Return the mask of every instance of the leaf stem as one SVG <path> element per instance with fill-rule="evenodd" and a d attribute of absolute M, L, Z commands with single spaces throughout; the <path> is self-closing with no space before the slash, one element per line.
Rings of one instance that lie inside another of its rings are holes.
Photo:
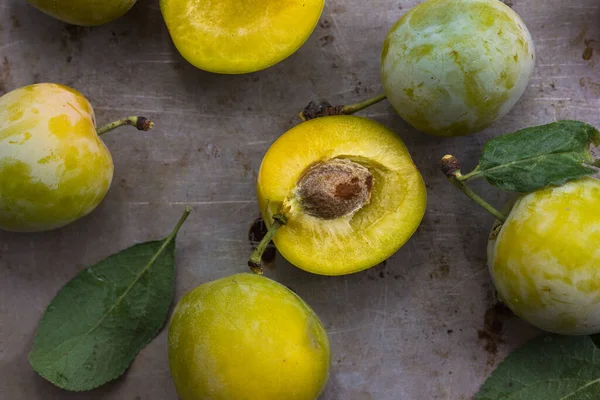
<path fill-rule="evenodd" d="M 175 226 L 173 230 L 169 236 L 165 239 L 165 242 L 171 241 L 177 234 L 182 226 L 185 222 L 190 214 L 192 210 L 191 207 L 187 206 L 184 211 L 184 212 Z"/>
<path fill-rule="evenodd" d="M 451 183 L 466 195 L 495 217 L 502 222 L 506 221 L 507 217 L 482 198 L 466 185 L 463 178 L 468 175 L 463 176 L 460 171 L 460 165 L 455 156 L 447 155 L 442 158 L 441 164 L 443 171 L 450 183 Z"/>
<path fill-rule="evenodd" d="M 159 248 L 123 292 L 115 301 L 113 305 L 106 311 L 95 325 L 86 332 L 79 337 L 82 338 L 88 335 L 97 329 L 103 322 L 115 309 L 119 305 L 145 273 L 150 269 L 166 248 L 175 237 L 192 210 L 188 205 L 178 222 L 169 236 L 166 237 Z M 53 348 L 44 355 L 51 353 L 57 349 L 57 347 Z M 30 353 L 29 358 L 30 362 L 32 362 Z M 38 371 L 38 373 L 42 373 Z"/>
<path fill-rule="evenodd" d="M 478 165 L 474 170 L 466 174 L 462 175 L 456 177 L 459 181 L 466 182 L 476 179 L 482 176 L 482 172 L 480 170 L 480 166 Z"/>
<path fill-rule="evenodd" d="M 287 223 L 287 219 L 284 215 L 280 214 L 275 214 L 273 217 L 273 223 L 265 235 L 252 254 L 248 262 L 248 265 L 252 271 L 257 274 L 261 275 L 263 274 L 263 270 L 261 266 L 262 262 L 262 256 L 267 247 L 271 241 L 273 237 L 279 228 Z"/>
<path fill-rule="evenodd" d="M 137 116 L 133 116 L 125 118 L 110 123 L 101 127 L 97 129 L 98 137 L 117 128 L 123 126 L 128 125 L 136 127 L 139 131 L 148 131 L 153 128 L 154 124 L 151 120 L 145 117 Z"/>
<path fill-rule="evenodd" d="M 320 103 L 310 102 L 306 108 L 298 116 L 304 121 L 326 116 L 341 115 L 350 115 L 369 107 L 386 99 L 388 97 L 384 94 L 381 94 L 374 97 L 358 103 L 347 105 L 332 106 L 329 102 L 324 101 Z"/>

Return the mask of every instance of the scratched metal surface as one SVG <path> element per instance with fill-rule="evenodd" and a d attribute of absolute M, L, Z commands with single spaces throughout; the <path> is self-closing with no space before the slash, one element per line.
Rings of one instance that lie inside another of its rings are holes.
<path fill-rule="evenodd" d="M 0 0 L 0 93 L 34 82 L 49 81 L 67 84 L 85 93 L 94 105 L 100 124 L 131 114 L 143 114 L 156 120 L 156 129 L 148 134 L 125 129 L 104 136 L 116 163 L 114 183 L 106 199 L 92 215 L 59 231 L 30 235 L 0 233 L 0 398 L 13 400 L 50 399 L 176 399 L 167 364 L 166 330 L 141 352 L 124 377 L 93 392 L 81 394 L 62 392 L 34 374 L 26 359 L 35 329 L 44 308 L 64 283 L 84 267 L 136 242 L 163 237 L 188 203 L 196 210 L 178 238 L 178 269 L 176 297 L 204 282 L 244 270 L 250 247 L 247 238 L 248 226 L 258 213 L 253 187 L 261 157 L 275 138 L 298 122 L 295 115 L 309 100 L 324 97 L 336 103 L 350 102 L 380 92 L 379 55 L 387 30 L 416 1 L 410 0 L 382 0 L 367 2 L 329 0 L 318 28 L 300 51 L 282 63 L 263 72 L 241 76 L 220 76 L 202 72 L 185 63 L 172 46 L 155 0 L 141 1 L 128 15 L 114 23 L 94 29 L 69 28 L 29 7 L 23 0 Z M 497 307 L 485 264 L 486 237 L 493 220 L 450 186 L 438 170 L 438 159 L 450 151 L 472 167 L 485 140 L 501 132 L 572 117 L 600 126 L 600 72 L 596 62 L 600 57 L 600 4 L 595 0 L 513 0 L 512 7 L 523 17 L 537 45 L 537 64 L 532 82 L 519 104 L 500 122 L 477 136 L 441 140 L 416 132 L 394 114 L 390 106 L 382 103 L 363 113 L 394 129 L 406 142 L 428 185 L 429 203 L 423 223 L 410 242 L 384 264 L 362 273 L 334 278 L 306 274 L 279 258 L 268 275 L 293 288 L 316 310 L 329 331 L 333 354 L 332 376 L 323 399 L 423 399 L 470 399 L 499 360 L 537 332 Z M 479 183 L 475 188 L 499 206 L 509 197 Z"/>

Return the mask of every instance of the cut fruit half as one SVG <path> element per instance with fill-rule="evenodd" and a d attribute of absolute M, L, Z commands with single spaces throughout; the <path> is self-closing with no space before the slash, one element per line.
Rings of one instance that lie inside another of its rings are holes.
<path fill-rule="evenodd" d="M 324 7 L 324 0 L 161 0 L 160 5 L 163 16 L 175 46 L 183 57 L 197 68 L 211 72 L 227 74 L 237 74 L 253 72 L 267 68 L 287 58 L 302 46 L 314 30 Z"/>
<path fill-rule="evenodd" d="M 257 192 L 262 213 L 267 225 L 271 225 L 275 214 L 284 214 L 288 223 L 279 229 L 273 239 L 280 253 L 290 262 L 303 270 L 322 275 L 342 275 L 357 272 L 374 266 L 388 258 L 404 245 L 421 223 L 426 207 L 426 189 L 423 179 L 402 140 L 383 125 L 368 119 L 351 116 L 332 116 L 310 120 L 291 129 L 274 142 L 263 159 L 258 178 Z M 307 198 L 305 184 L 314 184 L 320 181 L 332 185 L 331 190 L 320 191 L 320 195 Z M 326 173 L 329 166 L 340 167 L 342 172 L 354 168 L 357 176 L 347 179 L 341 175 L 333 178 Z M 340 208 L 334 201 L 320 213 L 315 211 L 319 201 L 328 201 L 328 194 L 347 200 Z M 340 211 L 331 213 L 331 207 Z"/>

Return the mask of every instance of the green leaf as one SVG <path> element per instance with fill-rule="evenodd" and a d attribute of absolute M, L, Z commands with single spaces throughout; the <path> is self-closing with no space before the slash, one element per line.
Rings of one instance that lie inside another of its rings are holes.
<path fill-rule="evenodd" d="M 590 335 L 590 338 L 596 346 L 600 348 L 600 334 L 592 334 L 594 335 Z"/>
<path fill-rule="evenodd" d="M 594 160 L 590 152 L 590 144 L 600 144 L 600 133 L 592 126 L 582 122 L 567 120 L 523 129 L 519 131 L 494 138 L 487 143 L 480 159 L 479 170 L 473 175 L 481 175 L 491 184 L 502 190 L 526 193 L 541 189 L 551 185 L 561 185 L 570 180 L 594 174 L 598 171 L 593 166 Z"/>
<path fill-rule="evenodd" d="M 600 398 L 600 351 L 589 336 L 576 336 L 542 335 L 511 354 L 504 360 L 486 381 L 476 396 L 476 400 L 596 400 Z"/>
<path fill-rule="evenodd" d="M 38 326 L 32 350 L 29 354 L 29 361 L 35 371 L 55 385 L 66 390 L 77 391 L 91 390 L 122 375 L 140 350 L 155 337 L 165 323 L 172 298 L 175 268 L 174 258 L 176 234 L 191 211 L 188 207 L 170 236 L 161 241 L 153 241 L 134 245 L 82 271 L 59 292 L 47 308 Z"/>

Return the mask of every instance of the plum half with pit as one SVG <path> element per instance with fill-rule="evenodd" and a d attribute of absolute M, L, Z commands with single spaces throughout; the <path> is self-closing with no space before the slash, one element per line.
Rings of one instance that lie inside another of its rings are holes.
<path fill-rule="evenodd" d="M 304 122 L 291 129 L 275 141 L 264 156 L 258 175 L 257 194 L 263 217 L 271 232 L 275 229 L 273 241 L 281 254 L 292 264 L 304 270 L 320 275 L 345 275 L 370 268 L 387 259 L 410 239 L 420 224 L 424 215 L 427 201 L 426 187 L 421 174 L 401 138 L 381 124 L 369 119 L 352 116 L 328 116 Z M 255 254 L 250 263 L 250 267 L 257 267 L 261 260 Z"/>

